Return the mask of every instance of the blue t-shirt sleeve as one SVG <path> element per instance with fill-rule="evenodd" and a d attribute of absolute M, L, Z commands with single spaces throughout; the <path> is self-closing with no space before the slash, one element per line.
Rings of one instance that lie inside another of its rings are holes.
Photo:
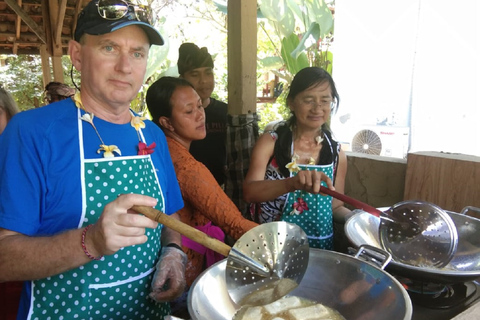
<path fill-rule="evenodd" d="M 28 122 L 30 117 L 25 113 L 20 113 L 12 118 L 3 134 L 0 137 L 0 150 L 6 151 L 0 153 L 0 227 L 22 233 L 31 235 L 36 233 L 40 217 L 40 206 L 43 201 L 42 196 L 45 192 L 45 182 L 42 176 L 41 155 L 43 147 L 42 133 L 35 130 L 25 130 L 22 126 L 22 122 Z"/>
<path fill-rule="evenodd" d="M 63 230 L 77 227 L 81 214 L 80 163 L 79 159 L 78 130 L 72 130 L 72 123 L 76 123 L 78 117 L 75 108 L 70 98 L 47 106 L 19 113 L 12 118 L 4 132 L 0 137 L 0 150 L 7 150 L 0 153 L 0 227 L 28 235 L 51 235 Z"/>

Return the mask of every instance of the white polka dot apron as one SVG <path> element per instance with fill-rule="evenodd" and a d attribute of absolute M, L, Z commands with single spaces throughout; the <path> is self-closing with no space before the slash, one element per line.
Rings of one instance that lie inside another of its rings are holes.
<path fill-rule="evenodd" d="M 143 244 L 123 248 L 113 255 L 106 256 L 98 261 L 92 261 L 80 267 L 64 273 L 33 282 L 32 291 L 32 302 L 29 314 L 29 319 L 142 319 L 161 319 L 170 313 L 169 303 L 157 303 L 147 296 L 151 290 L 151 283 L 160 247 L 161 225 L 154 230 L 145 229 L 149 240 Z M 150 155 L 95 159 L 91 160 L 82 159 L 84 171 L 83 200 L 84 212 L 79 226 L 84 227 L 97 221 L 105 205 L 115 199 L 119 194 L 132 193 L 148 195 L 158 199 L 157 209 L 164 211 L 164 199 Z M 81 150 L 83 150 L 83 141 L 81 141 Z"/>
<path fill-rule="evenodd" d="M 318 194 L 312 194 L 301 190 L 297 190 L 288 194 L 283 211 L 282 220 L 299 225 L 305 232 L 309 240 L 309 247 L 333 250 L 333 227 L 332 204 L 332 197 Z M 322 171 L 331 178 L 333 177 L 333 164 L 327 165 L 303 165 L 299 164 L 298 167 L 302 170 L 309 170 Z M 290 175 L 295 177 L 296 172 Z"/>

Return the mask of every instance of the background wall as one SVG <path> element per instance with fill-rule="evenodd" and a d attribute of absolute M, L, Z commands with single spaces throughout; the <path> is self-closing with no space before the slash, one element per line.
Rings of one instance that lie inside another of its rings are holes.
<path fill-rule="evenodd" d="M 446 210 L 457 212 L 468 206 L 480 207 L 480 157 L 430 152 L 410 153 L 406 159 L 400 159 L 347 152 L 348 165 L 345 190 L 345 194 L 375 207 L 388 207 L 403 200 L 421 200 L 431 202 Z"/>

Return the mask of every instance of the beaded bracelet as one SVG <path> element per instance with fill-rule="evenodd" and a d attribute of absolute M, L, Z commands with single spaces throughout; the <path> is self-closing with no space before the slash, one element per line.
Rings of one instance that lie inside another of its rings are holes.
<path fill-rule="evenodd" d="M 101 260 L 103 257 L 103 255 L 99 257 L 95 257 L 90 254 L 87 249 L 85 243 L 86 233 L 88 230 L 92 225 L 92 223 L 84 228 L 83 233 L 82 231 L 81 244 L 82 248 L 86 256 L 92 260 Z"/>

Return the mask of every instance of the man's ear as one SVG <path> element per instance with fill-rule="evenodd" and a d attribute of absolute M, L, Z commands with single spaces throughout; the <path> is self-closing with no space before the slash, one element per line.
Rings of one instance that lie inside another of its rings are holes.
<path fill-rule="evenodd" d="M 174 130 L 173 126 L 172 126 L 169 118 L 163 116 L 159 118 L 159 123 L 161 127 L 168 131 L 173 132 Z"/>
<path fill-rule="evenodd" d="M 74 40 L 70 40 L 69 42 L 68 53 L 69 53 L 72 64 L 76 69 L 76 70 L 81 71 L 81 44 L 78 42 Z"/>

